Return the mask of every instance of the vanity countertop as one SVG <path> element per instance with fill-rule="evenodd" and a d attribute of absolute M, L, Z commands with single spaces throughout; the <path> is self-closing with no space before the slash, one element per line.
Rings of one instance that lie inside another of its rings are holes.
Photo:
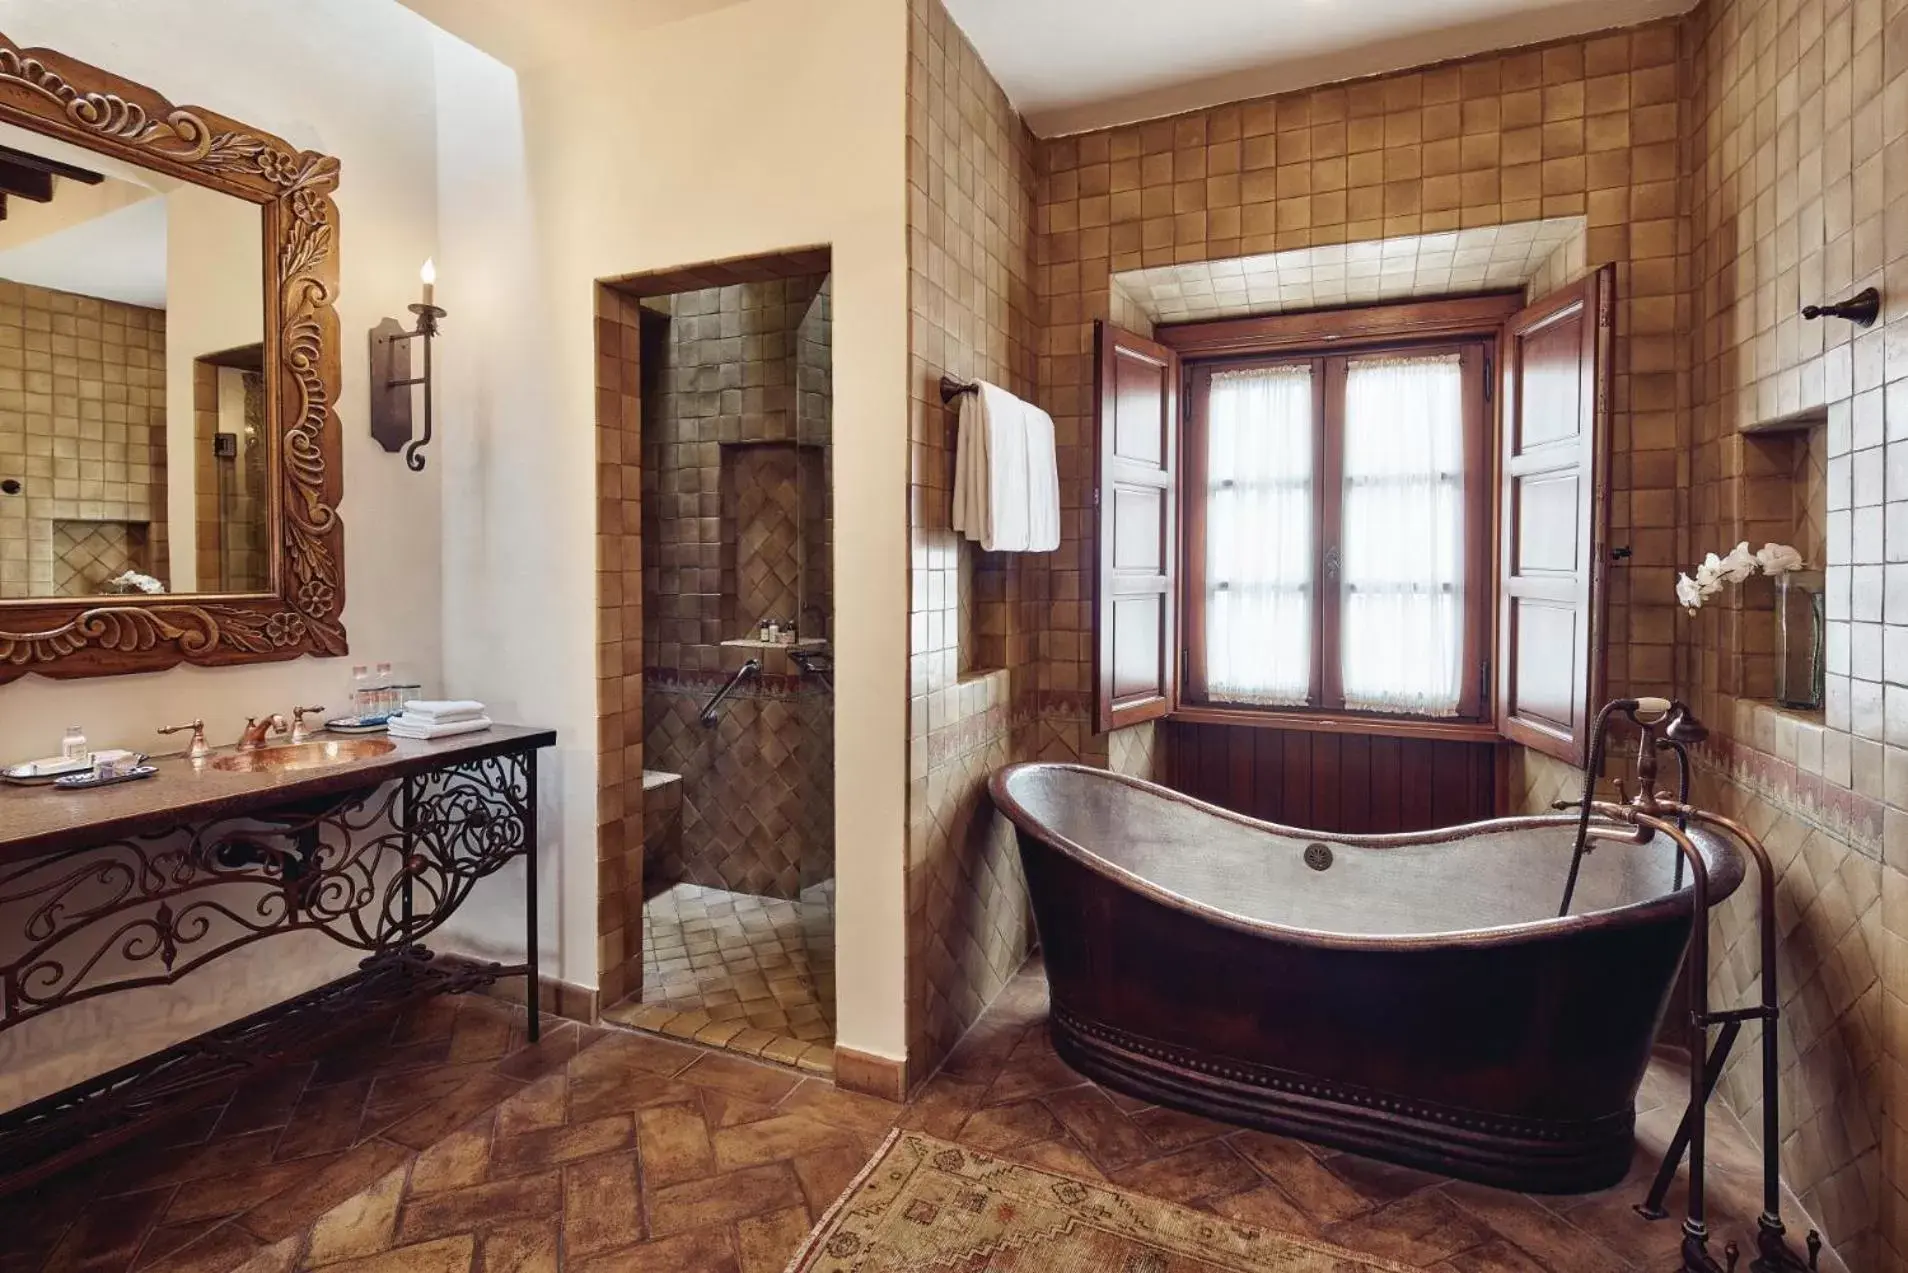
<path fill-rule="evenodd" d="M 392 751 L 310 769 L 229 772 L 176 755 L 153 759 L 160 772 L 152 778 L 88 790 L 67 791 L 48 786 L 30 787 L 0 786 L 0 863 L 41 857 L 166 828 L 267 809 L 293 801 L 368 788 L 408 775 L 556 743 L 554 729 L 499 724 L 485 731 L 432 741 L 391 738 Z M 340 736 L 318 732 L 313 741 L 330 741 Z M 230 747 L 215 750 L 209 760 L 233 753 Z"/>

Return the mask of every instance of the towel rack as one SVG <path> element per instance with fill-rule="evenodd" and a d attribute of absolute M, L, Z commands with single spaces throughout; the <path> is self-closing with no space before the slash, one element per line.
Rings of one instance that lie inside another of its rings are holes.
<path fill-rule="evenodd" d="M 980 387 L 977 382 L 965 382 L 944 374 L 939 381 L 940 393 L 944 404 L 951 404 L 957 397 L 970 393 L 977 392 Z"/>

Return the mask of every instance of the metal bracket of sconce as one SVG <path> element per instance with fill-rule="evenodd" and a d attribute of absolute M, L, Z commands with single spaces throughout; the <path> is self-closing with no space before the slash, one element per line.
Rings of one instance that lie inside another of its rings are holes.
<path fill-rule="evenodd" d="M 1812 320 L 1825 316 L 1846 319 L 1863 328 L 1871 327 L 1880 315 L 1881 295 L 1877 288 L 1869 287 L 1844 300 L 1828 305 L 1805 305 L 1801 312 L 1804 320 Z"/>
<path fill-rule="evenodd" d="M 447 311 L 431 303 L 409 305 L 416 326 L 408 331 L 395 319 L 386 317 L 370 331 L 370 429 L 373 437 L 388 453 L 403 450 L 406 466 L 413 472 L 423 471 L 427 459 L 419 452 L 433 440 L 432 342 Z M 423 386 L 423 416 L 421 436 L 417 434 L 413 419 L 412 387 Z M 422 374 L 411 376 L 411 342 L 421 338 L 423 343 Z"/>

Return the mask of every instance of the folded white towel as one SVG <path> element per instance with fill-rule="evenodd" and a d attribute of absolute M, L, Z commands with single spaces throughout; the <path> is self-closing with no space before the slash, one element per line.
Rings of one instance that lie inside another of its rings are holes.
<path fill-rule="evenodd" d="M 444 722 L 475 719 L 484 715 L 485 705 L 477 700 L 416 700 L 404 702 L 403 713 L 413 718 Z"/>
<path fill-rule="evenodd" d="M 414 740 L 431 740 L 455 736 L 489 729 L 494 723 L 487 717 L 451 722 L 434 722 L 401 714 L 391 718 L 387 724 L 387 732 L 392 736 Z"/>
<path fill-rule="evenodd" d="M 983 380 L 976 391 L 963 398 L 958 432 L 952 526 L 990 551 L 1035 551 L 1031 517 L 1034 507 L 1031 484 L 1035 461 L 1029 453 L 1041 444 L 1034 441 L 1033 408 L 1004 389 Z M 1055 543 L 1057 547 L 1057 473 L 1055 469 L 1054 514 Z M 1042 412 L 1048 431 L 1045 448 L 1052 451 L 1051 419 Z M 1046 460 L 1041 471 L 1053 465 Z"/>

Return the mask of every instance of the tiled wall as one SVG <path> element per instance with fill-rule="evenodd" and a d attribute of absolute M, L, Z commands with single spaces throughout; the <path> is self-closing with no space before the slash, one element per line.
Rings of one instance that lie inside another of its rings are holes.
<path fill-rule="evenodd" d="M 1052 568 L 1050 627 L 1043 635 L 1040 704 L 1044 737 L 1088 755 L 1105 749 L 1090 732 L 1090 574 L 1092 319 L 1109 316 L 1109 276 L 1115 272 L 1353 242 L 1565 217 L 1586 219 L 1585 260 L 1618 264 L 1615 536 L 1636 553 L 1614 582 L 1613 683 L 1668 684 L 1673 665 L 1669 591 L 1642 586 L 1632 614 L 1632 584 L 1671 571 L 1680 556 L 1674 534 L 1680 430 L 1686 426 L 1688 379 L 1677 319 L 1687 316 L 1687 224 L 1679 204 L 1678 38 L 1673 23 L 1635 30 L 1245 103 L 1044 143 L 1040 148 L 1038 289 L 1049 320 L 1040 333 L 1038 400 L 1057 418 L 1063 476 L 1063 543 Z"/>
<path fill-rule="evenodd" d="M 269 587 L 269 559 L 266 549 L 268 506 L 264 429 L 264 385 L 262 375 L 248 370 L 223 368 L 202 358 L 194 361 L 194 484 L 197 578 L 201 591 L 260 591 Z M 214 439 L 225 428 L 221 410 L 221 391 L 230 392 L 234 381 L 244 395 L 243 414 L 247 430 L 239 435 L 237 455 L 228 458 L 215 455 Z"/>
<path fill-rule="evenodd" d="M 146 540 L 145 570 L 166 582 L 170 578 L 165 553 L 165 313 L 161 311 L 0 280 L 0 478 L 18 478 L 26 487 L 20 496 L 0 495 L 0 597 L 55 596 L 55 522 L 116 523 L 111 537 Z M 90 573 L 67 571 L 67 579 L 96 582 Z"/>
<path fill-rule="evenodd" d="M 648 864 L 651 885 L 682 881 L 787 899 L 833 874 L 833 714 L 826 683 L 806 676 L 778 653 L 723 645 L 752 636 L 760 619 L 797 620 L 804 639 L 825 639 L 830 621 L 832 399 L 830 293 L 825 273 L 708 286 L 644 301 L 652 375 L 643 388 L 650 422 L 643 445 L 645 584 L 651 595 L 644 667 L 645 746 L 651 767 L 682 774 L 682 860 Z M 751 655 L 765 659 L 764 674 L 738 687 L 713 730 L 696 719 L 715 690 Z"/>
<path fill-rule="evenodd" d="M 1722 548 L 1785 522 L 1828 574 L 1828 694 L 1823 714 L 1780 713 L 1749 698 L 1768 693 L 1770 630 L 1766 588 L 1727 595 L 1681 626 L 1682 682 L 1721 739 L 1707 750 L 1706 788 L 1767 836 L 1781 868 L 1784 1166 L 1792 1183 L 1852 1268 L 1899 1267 L 1908 1248 L 1908 865 L 1908 564 L 1908 510 L 1908 367 L 1900 337 L 1908 332 L 1899 267 L 1908 246 L 1908 20 L 1882 0 L 1709 0 L 1686 20 L 1687 162 L 1694 240 L 1692 367 L 1695 376 L 1689 555 Z M 1739 996 L 1753 991 L 1749 908 L 1733 903 L 1720 924 L 1727 955 L 1716 985 Z M 1886 294 L 1883 322 L 1864 332 L 1840 320 L 1803 321 L 1801 304 L 1837 299 L 1872 283 Z M 1826 410 L 1825 425 L 1782 446 L 1743 436 L 1739 429 L 1813 408 Z M 1732 1066 L 1723 1090 L 1746 1113 L 1757 1099 L 1753 1063 Z"/>
<path fill-rule="evenodd" d="M 644 711 L 641 676 L 644 658 L 642 408 L 642 313 L 639 301 L 605 285 L 596 288 L 597 401 L 596 416 L 597 481 L 598 709 L 598 987 L 600 1004 L 612 1004 L 638 989 L 641 980 L 644 841 Z"/>
<path fill-rule="evenodd" d="M 909 681 L 908 1026 L 910 1076 L 924 1079 L 1024 958 L 1031 935 L 1018 859 L 984 797 L 986 776 L 1012 759 L 1031 757 L 1035 643 L 1047 603 L 1045 557 L 981 554 L 949 529 L 954 412 L 940 401 L 938 378 L 986 379 L 1034 399 L 1034 141 L 939 0 L 910 0 L 909 130 L 911 656 Z"/>

